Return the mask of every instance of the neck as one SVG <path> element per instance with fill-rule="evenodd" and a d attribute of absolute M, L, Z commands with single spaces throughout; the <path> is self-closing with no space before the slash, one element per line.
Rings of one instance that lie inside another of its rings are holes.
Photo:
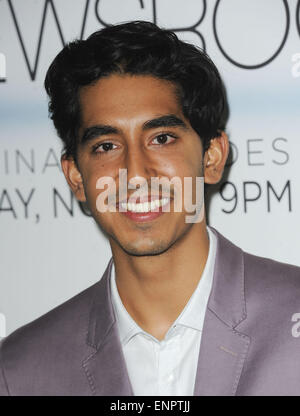
<path fill-rule="evenodd" d="M 187 303 L 197 286 L 205 266 L 209 249 L 209 240 L 204 219 L 201 223 L 194 224 L 188 232 L 178 241 L 162 254 L 151 256 L 132 256 L 127 253 L 114 241 L 110 241 L 113 255 L 116 273 L 116 283 L 120 297 L 127 311 L 140 327 L 158 339 L 163 339 L 169 328 L 179 315 Z"/>

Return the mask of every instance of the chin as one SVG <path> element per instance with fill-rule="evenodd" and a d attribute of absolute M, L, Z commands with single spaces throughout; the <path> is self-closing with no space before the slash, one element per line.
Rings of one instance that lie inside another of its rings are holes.
<path fill-rule="evenodd" d="M 167 244 L 166 242 L 149 242 L 147 243 L 144 239 L 144 241 L 129 243 L 128 244 L 128 240 L 125 244 L 120 243 L 120 241 L 116 241 L 124 251 L 128 254 L 134 256 L 152 256 L 159 255 L 167 251 L 171 246 L 171 244 Z"/>

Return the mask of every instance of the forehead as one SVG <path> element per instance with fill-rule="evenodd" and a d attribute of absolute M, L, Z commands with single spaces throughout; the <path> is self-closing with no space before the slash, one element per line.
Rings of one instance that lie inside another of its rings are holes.
<path fill-rule="evenodd" d="M 141 118 L 144 120 L 149 117 L 166 114 L 175 114 L 182 115 L 181 107 L 176 92 L 176 85 L 171 82 L 146 75 L 120 75 L 115 74 L 102 78 L 92 85 L 84 87 L 80 90 L 80 101 L 82 122 L 86 125 L 98 121 L 106 122 L 116 120 L 127 120 Z"/>

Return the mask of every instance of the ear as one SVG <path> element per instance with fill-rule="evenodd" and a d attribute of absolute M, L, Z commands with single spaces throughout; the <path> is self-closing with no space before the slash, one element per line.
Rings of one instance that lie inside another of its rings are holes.
<path fill-rule="evenodd" d="M 71 157 L 66 157 L 66 155 L 62 155 L 61 160 L 61 164 L 63 172 L 68 183 L 75 196 L 78 201 L 85 202 L 86 200 L 81 173 L 80 172 L 73 158 Z"/>
<path fill-rule="evenodd" d="M 210 145 L 209 149 L 205 152 L 204 159 L 204 179 L 205 183 L 210 184 L 214 184 L 218 183 L 221 179 L 223 174 L 224 167 L 228 156 L 229 150 L 229 143 L 227 134 L 223 130 L 220 136 L 215 138 L 210 141 Z"/>

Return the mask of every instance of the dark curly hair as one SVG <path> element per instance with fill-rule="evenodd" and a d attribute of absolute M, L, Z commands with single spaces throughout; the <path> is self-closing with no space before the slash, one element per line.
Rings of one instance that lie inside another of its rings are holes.
<path fill-rule="evenodd" d="M 87 40 L 76 40 L 66 45 L 63 49 L 55 58 L 48 69 L 45 80 L 45 88 L 49 96 L 49 114 L 54 123 L 58 134 L 64 143 L 64 151 L 67 157 L 71 156 L 76 160 L 76 156 L 78 141 L 78 131 L 81 123 L 78 93 L 81 87 L 95 82 L 102 77 L 115 73 L 126 73 L 134 75 L 149 75 L 172 82 L 176 85 L 183 113 L 202 140 L 204 151 L 208 148 L 211 139 L 220 135 L 221 130 L 225 129 L 226 111 L 227 106 L 224 88 L 217 69 L 205 52 L 193 45 L 179 40 L 175 33 L 158 27 L 153 23 L 142 21 L 132 21 L 132 22 L 109 26 L 92 34 Z"/>

